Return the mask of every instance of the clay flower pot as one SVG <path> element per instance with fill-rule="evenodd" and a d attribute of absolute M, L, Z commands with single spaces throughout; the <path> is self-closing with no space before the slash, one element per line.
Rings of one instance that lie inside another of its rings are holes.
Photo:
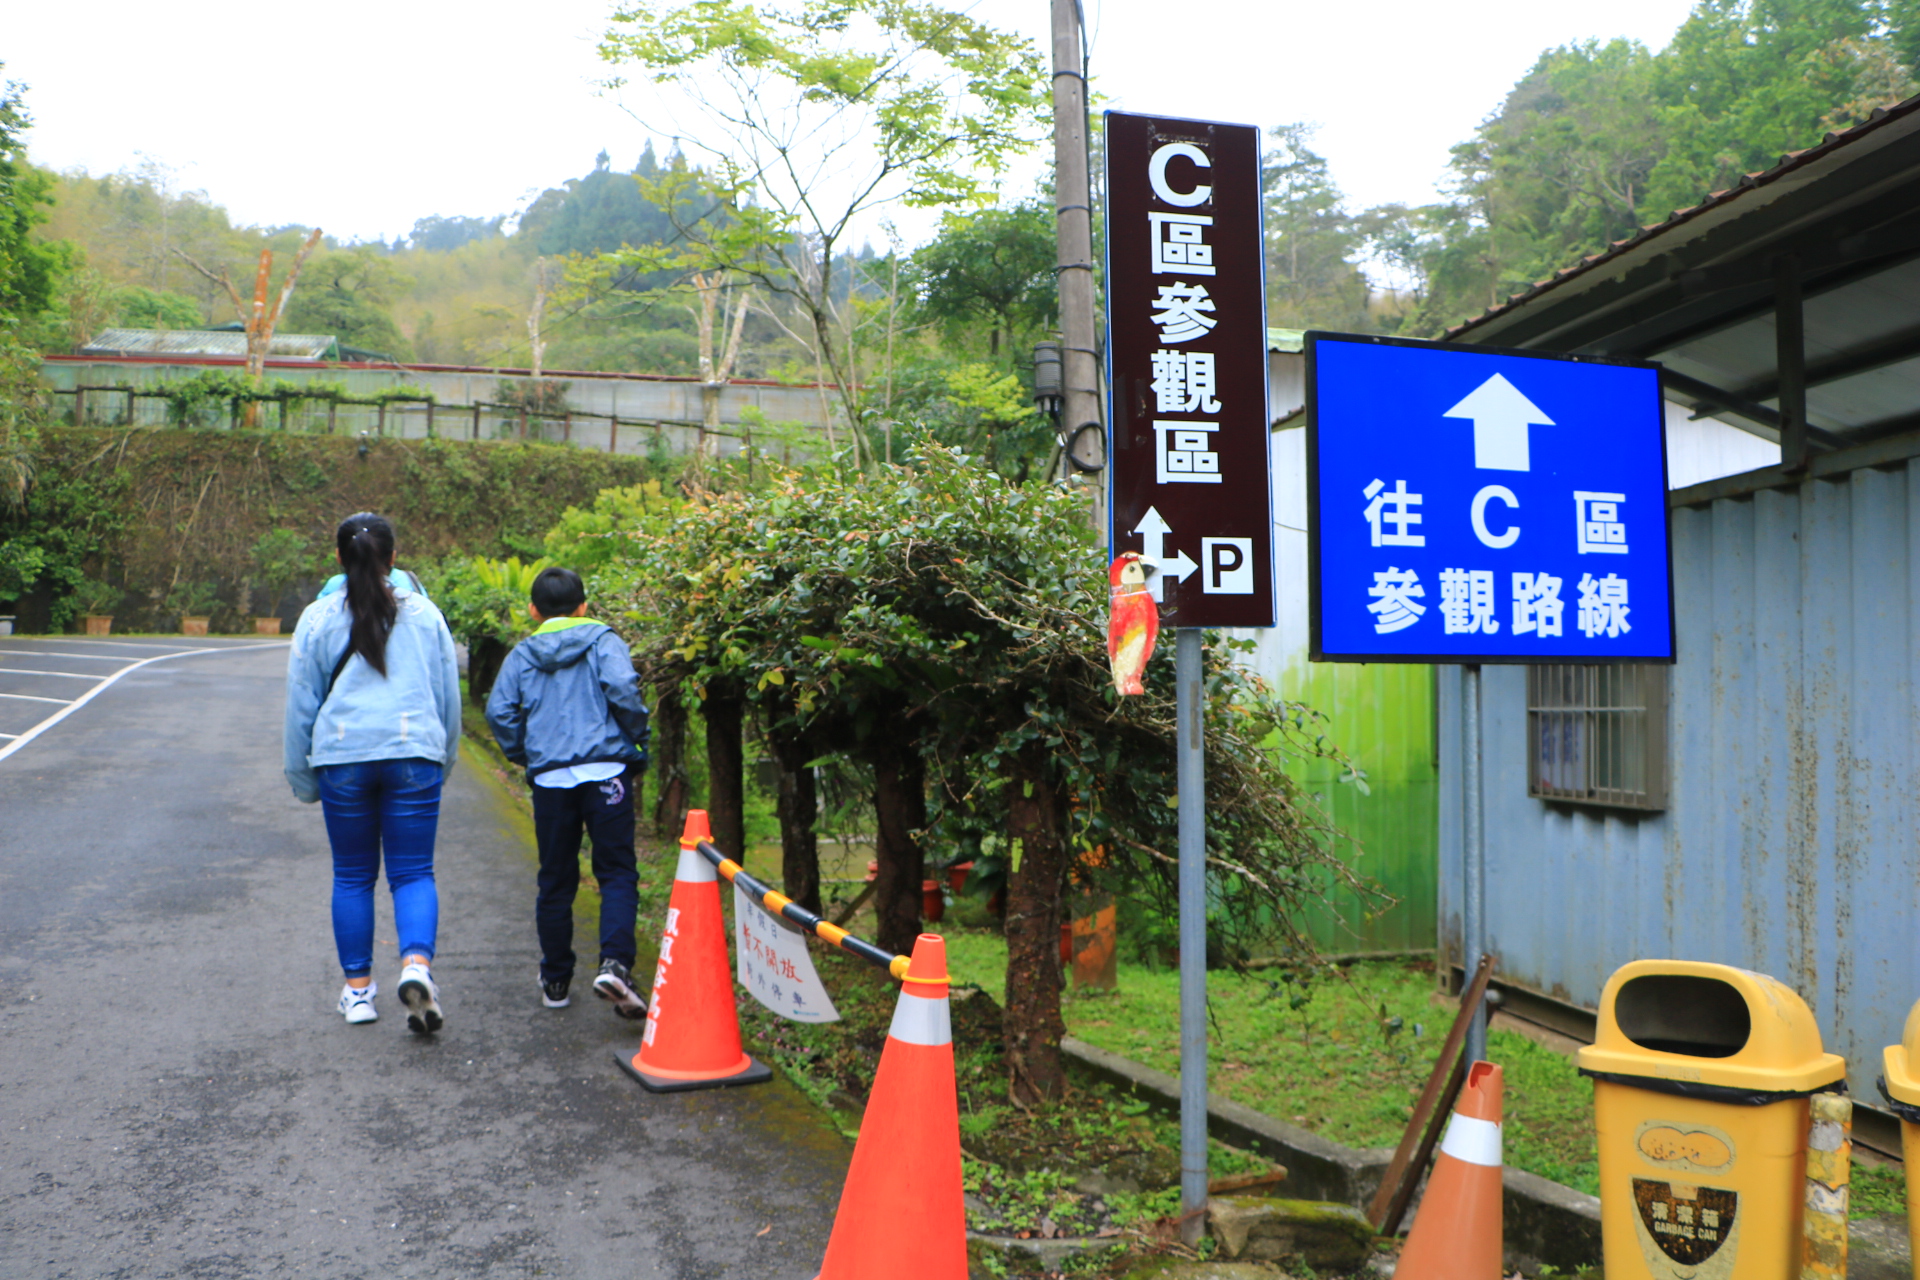
<path fill-rule="evenodd" d="M 923 920 L 928 923 L 938 923 L 944 918 L 944 899 L 941 886 L 938 880 L 928 879 L 923 881 Z"/>
<path fill-rule="evenodd" d="M 82 616 L 84 634 L 91 636 L 105 636 L 111 634 L 112 615 L 90 615 Z"/>
<path fill-rule="evenodd" d="M 958 894 L 964 890 L 966 880 L 974 864 L 969 861 L 956 864 L 948 868 L 948 875 L 949 887 L 953 893 Z"/>
<path fill-rule="evenodd" d="M 267 636 L 278 636 L 281 632 L 281 619 L 275 615 L 271 617 L 256 617 L 254 623 L 257 634 Z"/>
<path fill-rule="evenodd" d="M 181 634 L 186 637 L 205 637 L 208 633 L 209 617 L 182 616 L 180 620 L 181 624 Z"/>

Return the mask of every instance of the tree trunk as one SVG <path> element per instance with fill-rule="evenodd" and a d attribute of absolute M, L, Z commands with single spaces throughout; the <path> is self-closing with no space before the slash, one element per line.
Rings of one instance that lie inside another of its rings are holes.
<path fill-rule="evenodd" d="M 926 826 L 925 767 L 908 734 L 891 734 L 892 741 L 902 744 L 897 750 L 887 750 L 874 758 L 875 785 L 877 874 L 874 897 L 878 945 L 897 954 L 909 954 L 920 930 L 924 860 L 916 833 Z"/>
<path fill-rule="evenodd" d="M 657 781 L 657 795 L 653 817 L 656 834 L 669 839 L 677 837 L 683 826 L 688 803 L 689 782 L 685 760 L 687 717 L 685 703 L 676 684 L 658 689 L 651 720 L 650 767 Z"/>
<path fill-rule="evenodd" d="M 818 809 L 817 784 L 810 764 L 810 745 L 803 736 L 792 732 L 769 733 L 768 740 L 778 768 L 778 788 L 776 810 L 781 829 L 783 892 L 802 907 L 817 914 L 821 911 L 818 847 L 815 826 Z"/>
<path fill-rule="evenodd" d="M 744 857 L 744 807 L 742 717 L 744 696 L 738 679 L 718 676 L 709 682 L 704 706 L 709 780 L 708 812 L 715 845 L 728 857 L 740 863 Z"/>
<path fill-rule="evenodd" d="M 1009 1098 L 1018 1105 L 1029 1106 L 1062 1096 L 1065 1084 L 1059 1044 L 1064 1032 L 1061 1008 L 1063 981 L 1060 957 L 1061 893 L 1066 863 L 1059 798 L 1045 769 L 1045 754 L 1039 747 L 1028 747 L 1015 761 L 1008 834 L 1016 849 L 1017 866 L 1008 883 L 1005 928 L 1008 951 L 1004 1040 L 1009 1072 Z"/>
<path fill-rule="evenodd" d="M 510 650 L 510 646 L 496 639 L 483 639 L 469 646 L 469 662 L 468 667 L 470 700 L 477 706 L 484 708 L 501 667 Z"/>

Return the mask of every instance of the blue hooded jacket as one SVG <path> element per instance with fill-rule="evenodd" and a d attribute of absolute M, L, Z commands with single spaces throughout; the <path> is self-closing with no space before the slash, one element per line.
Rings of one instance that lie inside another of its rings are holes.
<path fill-rule="evenodd" d="M 551 769 L 596 762 L 615 762 L 645 767 L 650 718 L 626 644 L 608 626 L 582 618 L 553 618 L 516 646 L 504 662 L 489 697 L 486 713 L 489 726 L 507 759 L 525 768 L 530 778 Z"/>
<path fill-rule="evenodd" d="M 318 800 L 317 766 L 388 759 L 429 758 L 450 771 L 457 756 L 461 723 L 459 682 L 454 643 L 439 609 L 409 584 L 395 584 L 398 611 L 385 651 L 387 672 L 384 677 L 356 653 L 343 667 L 329 694 L 328 685 L 337 661 L 346 650 L 352 621 L 343 591 L 324 593 L 305 609 L 296 627 L 289 656 L 284 735 L 284 770 L 297 799 L 310 803 Z"/>

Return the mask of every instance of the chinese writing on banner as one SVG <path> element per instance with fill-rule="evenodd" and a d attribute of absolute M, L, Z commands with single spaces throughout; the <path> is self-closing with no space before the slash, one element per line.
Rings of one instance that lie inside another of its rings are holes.
<path fill-rule="evenodd" d="M 810 1023 L 837 1022 L 840 1016 L 820 982 L 807 949 L 805 935 L 795 926 L 773 915 L 736 884 L 734 895 L 734 910 L 738 980 L 764 1007 L 791 1020 Z"/>

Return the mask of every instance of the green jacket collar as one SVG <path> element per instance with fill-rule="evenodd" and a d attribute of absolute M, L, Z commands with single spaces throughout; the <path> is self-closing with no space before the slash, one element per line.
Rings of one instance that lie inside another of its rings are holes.
<path fill-rule="evenodd" d="M 601 625 L 595 620 L 585 617 L 566 616 L 547 619 L 533 634 L 538 635 L 556 632 L 584 625 Z"/>

